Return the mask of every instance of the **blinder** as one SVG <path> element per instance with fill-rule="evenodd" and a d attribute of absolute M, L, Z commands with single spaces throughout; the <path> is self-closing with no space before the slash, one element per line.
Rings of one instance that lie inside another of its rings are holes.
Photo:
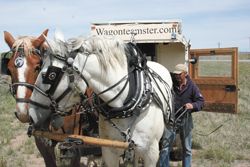
<path fill-rule="evenodd" d="M 11 75 L 9 70 L 8 67 L 8 63 L 10 59 L 10 55 L 12 55 L 12 53 L 10 50 L 9 52 L 3 53 L 1 56 L 1 69 L 0 73 L 4 75 Z"/>
<path fill-rule="evenodd" d="M 53 84 L 62 77 L 62 69 L 58 67 L 54 66 L 49 66 L 47 71 L 43 78 L 43 83 L 46 84 Z"/>
<path fill-rule="evenodd" d="M 50 84 L 51 86 L 47 93 L 53 94 L 55 91 L 57 86 L 61 80 L 62 77 L 64 72 L 63 72 L 62 68 L 61 68 L 54 66 L 49 66 L 47 71 L 43 77 L 43 84 Z"/>

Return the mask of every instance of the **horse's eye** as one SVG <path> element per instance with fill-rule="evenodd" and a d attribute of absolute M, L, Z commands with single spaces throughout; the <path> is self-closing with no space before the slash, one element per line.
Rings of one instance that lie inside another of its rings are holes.
<path fill-rule="evenodd" d="M 44 81 L 46 74 L 44 71 L 42 74 L 42 78 Z"/>
<path fill-rule="evenodd" d="M 35 71 L 35 72 L 39 72 L 41 68 L 39 67 L 41 66 L 36 66 Z"/>

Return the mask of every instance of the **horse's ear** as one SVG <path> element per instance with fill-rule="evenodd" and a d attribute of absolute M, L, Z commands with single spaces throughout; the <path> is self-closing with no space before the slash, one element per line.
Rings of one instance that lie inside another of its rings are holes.
<path fill-rule="evenodd" d="M 4 37 L 5 41 L 8 45 L 11 49 L 15 41 L 14 37 L 8 32 L 6 31 L 4 31 Z"/>
<path fill-rule="evenodd" d="M 47 28 L 38 38 L 33 41 L 33 44 L 35 48 L 39 48 L 45 41 L 45 37 L 46 37 L 49 30 Z"/>

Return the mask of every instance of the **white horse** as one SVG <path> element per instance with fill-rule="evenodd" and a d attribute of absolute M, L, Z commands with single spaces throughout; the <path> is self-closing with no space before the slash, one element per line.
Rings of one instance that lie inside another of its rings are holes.
<path fill-rule="evenodd" d="M 81 127 L 86 125 L 89 122 L 84 122 L 80 117 L 80 113 L 74 113 L 79 111 L 80 107 L 86 107 L 80 104 L 84 96 L 85 96 L 83 90 L 85 90 L 87 86 L 81 76 L 77 74 L 75 74 L 71 62 L 74 59 L 68 59 L 70 55 L 68 51 L 68 48 L 64 40 L 64 38 L 60 32 L 56 32 L 54 41 L 46 38 L 48 45 L 47 56 L 43 61 L 43 65 L 39 74 L 33 87 L 34 88 L 29 101 L 29 116 L 34 129 L 37 130 L 48 130 L 43 128 L 49 124 L 56 130 L 62 130 L 62 132 L 58 131 L 53 133 L 59 133 L 74 134 L 78 135 L 84 132 Z M 70 166 L 75 167 L 80 166 L 80 159 L 81 155 L 80 151 L 77 147 L 73 147 L 66 151 L 58 152 L 62 156 L 66 157 L 57 159 L 56 164 L 58 166 Z M 95 128 L 95 122 L 88 126 L 91 128 Z M 87 114 L 88 119 L 95 119 Z M 94 154 L 98 154 L 98 151 L 94 153 Z M 85 119 L 84 119 L 84 121 L 90 121 Z"/>
<path fill-rule="evenodd" d="M 133 45 L 124 43 L 117 39 L 112 39 L 95 37 L 91 37 L 86 40 L 79 38 L 70 41 L 71 57 L 67 61 L 72 63 L 73 68 L 78 77 L 81 77 L 86 83 L 81 85 L 77 82 L 77 88 L 81 86 L 83 93 L 89 85 L 94 91 L 96 95 L 94 99 L 95 107 L 100 110 L 99 123 L 99 134 L 101 138 L 124 141 L 134 143 L 135 147 L 125 150 L 114 148 L 109 148 L 103 147 L 102 152 L 103 160 L 108 167 L 115 167 L 119 166 L 119 160 L 122 155 L 128 160 L 132 153 L 134 160 L 134 166 L 138 166 L 138 162 L 139 158 L 143 158 L 145 167 L 152 167 L 156 166 L 159 156 L 159 142 L 162 136 L 164 128 L 164 115 L 167 123 L 172 107 L 172 96 L 171 92 L 172 86 L 172 81 L 169 71 L 163 66 L 155 62 L 148 61 L 147 63 L 140 54 L 138 49 Z M 63 76 L 55 94 L 62 94 L 70 83 L 65 81 Z M 37 96 L 34 90 L 31 98 L 35 101 L 41 98 L 39 93 Z M 45 106 L 49 101 L 40 100 Z M 53 45 L 48 41 L 51 47 L 61 48 Z M 30 112 L 39 110 L 33 110 L 31 105 Z M 40 115 L 38 113 L 33 115 Z M 55 52 L 53 55 L 57 55 Z"/>
<path fill-rule="evenodd" d="M 68 66 L 67 62 L 67 58 L 69 53 L 63 37 L 59 34 L 55 34 L 55 40 L 46 39 L 49 43 L 48 55 L 44 61 L 43 66 L 39 74 L 35 83 L 34 89 L 30 99 L 29 111 L 29 115 L 32 122 L 35 127 L 41 127 L 44 123 L 49 121 L 55 129 L 60 129 L 63 125 L 63 116 L 70 114 L 71 110 L 81 102 L 81 98 L 80 94 L 84 94 L 80 91 L 86 88 L 85 82 L 79 77 L 73 74 L 73 70 Z"/>

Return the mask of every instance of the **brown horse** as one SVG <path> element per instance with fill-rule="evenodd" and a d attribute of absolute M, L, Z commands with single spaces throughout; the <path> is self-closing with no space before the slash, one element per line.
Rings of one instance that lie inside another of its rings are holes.
<path fill-rule="evenodd" d="M 27 109 L 28 109 L 29 99 L 31 95 L 32 91 L 32 86 L 35 82 L 42 64 L 42 59 L 43 53 L 41 53 L 45 48 L 45 36 L 47 36 L 48 30 L 45 30 L 38 38 L 27 36 L 23 36 L 16 39 L 8 32 L 4 30 L 4 35 L 6 43 L 8 44 L 12 52 L 12 55 L 9 60 L 7 67 L 9 71 L 11 76 L 12 82 L 11 90 L 16 100 L 16 110 L 15 115 L 21 122 L 25 123 L 29 122 L 29 117 Z"/>
<path fill-rule="evenodd" d="M 47 46 L 45 40 L 45 36 L 47 36 L 48 28 L 38 37 L 23 36 L 16 39 L 8 32 L 4 30 L 4 37 L 6 42 L 10 48 L 12 53 L 9 60 L 5 62 L 6 70 L 11 77 L 12 81 L 11 90 L 12 95 L 16 98 L 16 109 L 15 114 L 18 119 L 19 120 L 24 123 L 28 123 L 30 121 L 28 111 L 28 107 L 34 84 L 42 66 L 43 58 L 44 58 Z M 44 159 L 46 167 L 56 167 L 56 159 L 54 149 L 55 145 L 48 144 L 47 140 L 39 137 L 35 137 L 36 146 L 40 152 Z M 55 131 L 59 133 L 67 133 L 71 134 L 77 132 L 79 133 L 80 123 L 79 125 L 80 116 L 74 112 L 72 112 L 76 114 L 63 118 L 70 124 L 65 124 L 62 130 L 57 130 L 51 129 L 48 124 L 46 128 Z M 76 149 L 76 152 L 72 158 L 70 166 L 80 166 L 80 153 Z"/>

